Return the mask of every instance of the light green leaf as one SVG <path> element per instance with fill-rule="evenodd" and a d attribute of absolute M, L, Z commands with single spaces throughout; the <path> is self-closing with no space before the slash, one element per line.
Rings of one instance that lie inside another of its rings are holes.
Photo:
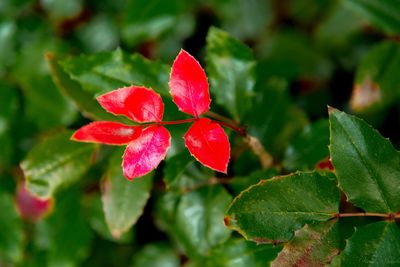
<path fill-rule="evenodd" d="M 330 177 L 324 176 L 316 172 L 298 172 L 298 173 L 277 177 L 262 181 L 258 184 L 250 187 L 235 198 L 230 207 L 225 218 L 225 223 L 232 229 L 237 231 L 247 239 L 260 243 L 275 243 L 286 242 L 293 236 L 293 232 L 308 223 L 330 220 L 338 211 L 340 194 L 337 187 Z"/>
<path fill-rule="evenodd" d="M 231 197 L 222 186 L 208 186 L 182 195 L 172 192 L 166 193 L 158 200 L 156 212 L 158 226 L 168 233 L 179 246 L 183 248 L 185 252 L 189 257 L 198 259 L 207 255 L 212 248 L 226 241 L 229 237 L 231 232 L 224 225 L 223 219 L 225 211 L 231 199 Z"/>
<path fill-rule="evenodd" d="M 331 138 L 330 143 L 330 149 L 331 157 L 339 182 L 340 186 L 346 194 L 349 201 L 368 212 L 398 212 L 400 208 L 400 196 L 397 191 L 400 187 L 400 156 L 388 139 L 383 138 L 380 134 L 365 122 L 360 119 L 331 108 L 329 113 Z"/>
<path fill-rule="evenodd" d="M 0 207 L 1 211 L 0 216 L 0 265 L 9 266 L 6 264 L 15 263 L 21 260 L 23 255 L 23 233 L 22 224 L 18 215 L 16 211 L 14 202 L 12 196 L 5 192 L 0 191 Z"/>
<path fill-rule="evenodd" d="M 169 68 L 159 62 L 152 62 L 137 54 L 129 55 L 118 49 L 113 52 L 106 52 L 89 55 L 84 55 L 77 57 L 64 60 L 60 63 L 66 72 L 70 74 L 72 79 L 79 82 L 85 90 L 93 94 L 97 95 L 122 87 L 132 85 L 140 85 L 150 87 L 162 95 L 169 95 L 168 87 L 169 73 Z"/>
<path fill-rule="evenodd" d="M 400 266 L 400 230 L 395 222 L 387 222 L 383 221 L 381 222 L 373 223 L 363 227 L 357 228 L 353 236 L 348 240 L 346 248 L 343 251 L 340 256 L 340 266 L 346 267 L 359 266 Z"/>
<path fill-rule="evenodd" d="M 396 34 L 400 33 L 400 14 L 399 10 L 400 2 L 399 0 L 381 1 L 369 0 L 347 0 L 343 2 L 351 8 L 356 12 L 362 16 L 372 24 L 377 27 L 389 33 Z"/>
<path fill-rule="evenodd" d="M 296 232 L 294 237 L 291 241 L 287 243 L 272 264 L 271 267 L 290 266 L 324 266 L 331 262 L 332 258 L 340 252 L 341 235 L 339 226 L 337 220 L 331 220 L 326 222 L 315 224 L 306 225 L 301 229 Z"/>
<path fill-rule="evenodd" d="M 152 173 L 142 177 L 129 181 L 125 178 L 122 172 L 121 161 L 122 150 L 117 150 L 111 158 L 109 165 L 102 183 L 102 196 L 103 208 L 107 224 L 113 236 L 117 238 L 122 234 L 128 231 L 136 222 L 143 211 L 145 205 L 150 196 L 150 192 L 152 185 L 153 174 Z"/>
<path fill-rule="evenodd" d="M 207 38 L 207 72 L 211 86 L 211 91 L 216 97 L 216 102 L 228 110 L 235 120 L 241 121 L 243 117 L 249 110 L 254 96 L 255 70 L 256 63 L 251 50 L 241 42 L 235 39 L 225 32 L 216 28 L 212 27 L 209 31 Z"/>
<path fill-rule="evenodd" d="M 159 242 L 157 243 L 151 243 L 145 246 L 133 256 L 133 262 L 132 267 L 177 267 L 181 266 L 180 261 L 178 255 L 171 247 L 164 243 Z"/>
<path fill-rule="evenodd" d="M 27 187 L 29 191 L 38 196 L 43 198 L 47 198 L 53 195 L 53 193 L 61 187 L 66 186 L 76 181 L 85 173 L 89 166 L 95 147 L 94 145 L 75 142 L 70 140 L 72 133 L 71 131 L 64 131 L 48 138 L 37 144 L 29 153 L 21 164 L 23 170 L 27 181 Z"/>
<path fill-rule="evenodd" d="M 286 169 L 291 171 L 298 170 L 309 170 L 314 169 L 315 165 L 320 161 L 328 157 L 329 153 L 328 147 L 329 141 L 329 125 L 327 120 L 321 120 L 311 124 L 304 127 L 302 132 L 290 143 L 286 150 L 285 156 L 283 161 L 283 165 Z"/>

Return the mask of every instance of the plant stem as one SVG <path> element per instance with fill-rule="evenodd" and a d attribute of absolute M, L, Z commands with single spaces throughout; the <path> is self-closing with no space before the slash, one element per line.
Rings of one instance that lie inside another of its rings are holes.
<path fill-rule="evenodd" d="M 163 125 L 174 125 L 186 123 L 192 122 L 197 120 L 197 118 L 191 118 L 187 119 L 174 121 L 162 121 L 156 124 Z"/>

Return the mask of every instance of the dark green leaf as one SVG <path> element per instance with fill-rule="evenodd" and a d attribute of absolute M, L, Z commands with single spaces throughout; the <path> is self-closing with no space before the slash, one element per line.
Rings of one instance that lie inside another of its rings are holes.
<path fill-rule="evenodd" d="M 23 44 L 21 51 L 18 55 L 15 69 L 13 72 L 14 78 L 22 89 L 25 102 L 24 106 L 27 118 L 40 128 L 46 128 L 69 125 L 76 117 L 77 113 L 75 108 L 69 100 L 61 94 L 52 81 L 48 67 L 43 55 L 49 50 L 60 51 L 63 47 L 61 43 L 55 39 L 45 39 L 47 33 L 45 30 L 38 32 L 36 38 L 27 39 Z"/>
<path fill-rule="evenodd" d="M 394 102 L 400 95 L 400 77 L 397 72 L 400 68 L 400 45 L 393 42 L 384 42 L 372 48 L 362 61 L 357 70 L 355 82 L 350 102 L 352 109 L 361 113 L 373 109 L 386 107 Z"/>
<path fill-rule="evenodd" d="M 181 195 L 173 192 L 169 192 L 159 199 L 157 206 L 157 220 L 160 227 L 164 230 L 182 247 L 189 257 L 196 258 L 201 258 L 209 253 L 210 249 L 222 243 L 227 240 L 231 232 L 224 225 L 223 221 L 224 213 L 231 199 L 231 197 L 222 186 L 209 186 Z"/>
<path fill-rule="evenodd" d="M 43 198 L 48 198 L 60 187 L 65 186 L 79 179 L 85 172 L 88 168 L 94 151 L 95 146 L 91 144 L 86 144 L 70 141 L 72 131 L 63 131 L 44 140 L 36 145 L 30 152 L 21 164 L 23 170 L 27 181 L 27 188 L 34 194 Z"/>
<path fill-rule="evenodd" d="M 197 266 L 218 267 L 240 267 L 244 266 L 259 267 L 269 266 L 267 265 L 276 257 L 277 253 L 281 250 L 281 246 L 275 246 L 268 244 L 255 244 L 254 242 L 250 242 L 243 239 L 233 238 L 223 244 L 215 248 L 211 251 L 210 256 L 206 258 L 203 262 L 198 263 Z"/>
<path fill-rule="evenodd" d="M 228 110 L 235 120 L 240 121 L 249 110 L 254 96 L 255 72 L 256 63 L 251 50 L 239 41 L 235 39 L 225 32 L 216 28 L 212 27 L 209 31 L 207 38 L 207 71 L 211 86 L 211 91 L 216 97 L 216 102 Z"/>
<path fill-rule="evenodd" d="M 339 182 L 340 186 L 346 194 L 349 201 L 369 212 L 398 212 L 400 208 L 400 196 L 397 189 L 400 188 L 400 156 L 388 139 L 383 138 L 380 134 L 365 122 L 360 119 L 334 109 L 330 109 L 329 116 L 330 122 L 331 140 L 330 151 L 332 160 Z"/>
<path fill-rule="evenodd" d="M 78 266 L 80 262 L 88 256 L 90 247 L 90 243 L 92 239 L 92 233 L 89 227 L 86 223 L 83 216 L 83 212 L 81 208 L 80 196 L 81 192 L 74 190 L 64 191 L 57 195 L 54 213 L 45 220 L 41 221 L 37 224 L 36 241 L 36 245 L 47 252 L 47 267 L 70 266 Z"/>
<path fill-rule="evenodd" d="M 122 87 L 132 85 L 142 85 L 153 89 L 163 95 L 169 95 L 168 87 L 169 73 L 169 68 L 159 62 L 151 62 L 138 54 L 130 55 L 125 54 L 122 50 L 118 49 L 113 52 L 106 52 L 72 58 L 62 61 L 61 64 L 65 71 L 70 74 L 72 79 L 79 82 L 85 90 L 96 95 L 103 93 Z"/>
<path fill-rule="evenodd" d="M 122 173 L 121 160 L 122 151 L 120 149 L 112 156 L 102 184 L 102 197 L 103 207 L 107 224 L 113 236 L 117 238 L 122 234 L 129 230 L 136 222 L 143 211 L 145 205 L 150 195 L 152 184 L 153 173 L 149 174 L 143 177 L 138 178 L 132 181 L 127 180 Z"/>
<path fill-rule="evenodd" d="M 383 221 L 381 222 L 373 223 L 363 227 L 357 228 L 353 236 L 349 239 L 346 247 L 343 251 L 340 256 L 341 261 L 340 266 L 344 267 L 349 266 L 400 266 L 400 231 L 396 223 Z"/>
<path fill-rule="evenodd" d="M 340 193 L 335 184 L 331 179 L 316 172 L 301 172 L 293 174 L 274 178 L 263 181 L 242 192 L 232 203 L 225 218 L 225 223 L 231 228 L 238 231 L 247 239 L 260 243 L 273 243 L 286 242 L 293 236 L 293 232 L 307 223 L 311 223 L 321 221 L 325 221 L 332 218 L 338 211 Z"/>
<path fill-rule="evenodd" d="M 181 266 L 179 258 L 176 252 L 170 247 L 167 244 L 159 242 L 161 243 L 152 243 L 145 246 L 133 256 L 133 262 L 132 267 L 177 267 Z"/>
<path fill-rule="evenodd" d="M 14 63 L 15 59 L 15 43 L 17 27 L 15 23 L 11 21 L 3 21 L 1 22 L 0 23 L 0 78 L 2 75 L 5 67 L 7 67 L 13 63 Z"/>
<path fill-rule="evenodd" d="M 273 1 L 267 0 L 254 0 L 250 1 L 232 0 L 225 0 L 223 1 L 217 0 L 215 1 L 210 1 L 215 7 L 215 11 L 218 17 L 221 21 L 221 28 L 242 40 L 254 40 L 258 38 L 262 32 L 268 29 L 273 21 L 274 17 Z"/>
<path fill-rule="evenodd" d="M 337 220 L 332 220 L 323 223 L 306 225 L 301 229 L 296 232 L 294 237 L 291 241 L 287 243 L 272 264 L 271 267 L 290 266 L 323 266 L 331 262 L 332 258 L 340 252 L 340 233 Z"/>
<path fill-rule="evenodd" d="M 283 165 L 286 169 L 291 171 L 298 170 L 307 170 L 314 169 L 315 165 L 320 161 L 328 157 L 329 153 L 328 147 L 329 141 L 329 125 L 327 120 L 321 120 L 311 124 L 304 127 L 302 132 L 291 142 L 286 150 L 285 156 L 283 161 Z"/>
<path fill-rule="evenodd" d="M 301 130 L 306 122 L 305 114 L 292 103 L 288 93 L 288 85 L 286 81 L 279 79 L 270 79 L 270 80 L 257 86 L 257 97 L 243 124 L 248 125 L 248 132 L 259 139 L 267 151 L 275 155 L 277 154 L 281 154 L 294 134 Z"/>
<path fill-rule="evenodd" d="M 366 0 L 347 0 L 343 2 L 345 2 L 348 6 L 361 15 L 372 24 L 377 27 L 382 29 L 389 33 L 398 34 L 400 33 L 400 14 L 399 10 L 400 2 L 399 0 L 384 1 Z"/>
<path fill-rule="evenodd" d="M 95 99 L 93 94 L 87 92 L 82 89 L 78 82 L 71 80 L 71 79 L 60 66 L 55 56 L 51 53 L 47 53 L 46 58 L 49 64 L 52 77 L 54 82 L 62 92 L 74 101 L 77 106 L 83 113 L 83 115 L 94 120 L 119 120 L 120 118 L 113 115 L 105 111 Z"/>
<path fill-rule="evenodd" d="M 52 0 L 50 1 L 43 1 L 42 0 L 41 5 L 50 15 L 51 16 L 60 19 L 73 18 L 77 16 L 81 11 L 82 7 L 82 0 L 71 0 L 67 1 L 59 0 Z"/>
<path fill-rule="evenodd" d="M 234 195 L 237 195 L 242 191 L 246 189 L 252 185 L 259 183 L 261 180 L 265 180 L 275 176 L 279 175 L 279 172 L 275 169 L 270 169 L 260 170 L 252 172 L 249 175 L 245 176 L 235 176 L 228 184 L 229 188 L 233 191 Z"/>
<path fill-rule="evenodd" d="M 166 166 L 164 170 L 164 181 L 168 190 L 171 190 L 184 192 L 202 185 L 206 184 L 208 179 L 210 179 L 213 173 L 201 167 L 196 163 L 194 158 L 188 153 L 187 148 L 181 152 L 182 153 L 177 154 L 166 160 Z"/>
<path fill-rule="evenodd" d="M 6 264 L 8 264 L 17 262 L 21 260 L 23 255 L 23 233 L 22 224 L 18 215 L 16 211 L 14 202 L 12 196 L 7 193 L 0 191 L 0 211 L 1 209 L 0 218 L 0 266 L 10 266 Z"/>
<path fill-rule="evenodd" d="M 258 44 L 258 48 L 261 59 L 258 67 L 260 71 L 257 73 L 260 78 L 278 76 L 290 80 L 301 78 L 313 78 L 319 80 L 323 80 L 329 78 L 332 72 L 333 67 L 331 62 L 321 53 L 317 49 L 307 36 L 294 31 L 281 31 L 271 35 L 265 35 L 265 40 L 260 41 Z"/>

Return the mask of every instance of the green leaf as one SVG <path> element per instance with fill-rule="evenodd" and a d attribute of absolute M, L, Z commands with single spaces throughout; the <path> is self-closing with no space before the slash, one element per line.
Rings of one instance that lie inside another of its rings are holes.
<path fill-rule="evenodd" d="M 208 179 L 209 179 L 215 174 L 212 172 L 207 170 L 199 165 L 189 153 L 185 148 L 181 153 L 177 154 L 166 160 L 166 165 L 164 171 L 164 181 L 168 190 L 178 191 L 185 192 L 200 185 L 206 184 Z"/>
<path fill-rule="evenodd" d="M 368 212 L 382 212 L 387 213 L 394 212 L 398 212 L 400 208 L 400 196 L 397 189 L 400 188 L 400 156 L 388 139 L 383 138 L 380 134 L 365 122 L 360 119 L 334 109 L 330 109 L 329 114 L 331 138 L 330 150 L 332 162 L 339 181 L 340 186 L 346 194 L 349 201 Z"/>
<path fill-rule="evenodd" d="M 275 169 L 270 169 L 260 170 L 251 172 L 251 173 L 246 176 L 234 176 L 232 180 L 230 180 L 227 186 L 230 188 L 234 195 L 238 195 L 238 194 L 252 185 L 259 183 L 261 180 L 265 180 L 273 177 L 279 175 L 279 172 Z"/>
<path fill-rule="evenodd" d="M 332 261 L 332 259 L 335 255 L 339 254 L 340 250 L 341 237 L 337 220 L 331 220 L 326 222 L 315 224 L 306 225 L 301 229 L 296 232 L 294 237 L 291 241 L 287 243 L 272 264 L 271 267 L 290 266 L 324 266 Z"/>
<path fill-rule="evenodd" d="M 72 183 L 80 178 L 87 170 L 93 154 L 95 146 L 91 144 L 86 144 L 70 141 L 72 131 L 64 131 L 48 138 L 37 144 L 29 153 L 21 164 L 23 170 L 27 181 L 27 186 L 28 190 L 39 197 L 46 198 L 52 196 L 55 191 L 61 187 Z"/>
<path fill-rule="evenodd" d="M 258 84 L 257 89 L 257 97 L 244 121 L 244 125 L 248 125 L 248 132 L 253 136 L 259 139 L 267 151 L 275 155 L 279 155 L 283 152 L 292 136 L 300 131 L 306 123 L 307 121 L 304 113 L 294 105 L 289 96 L 288 88 L 288 84 L 285 80 L 279 79 L 269 79 L 267 82 Z"/>
<path fill-rule="evenodd" d="M 240 121 L 249 110 L 254 96 L 255 72 L 256 63 L 251 50 L 239 41 L 235 39 L 225 32 L 214 27 L 211 27 L 207 36 L 207 71 L 211 86 L 211 91 L 216 97 L 216 102 L 228 110 L 235 120 Z"/>
<path fill-rule="evenodd" d="M 281 250 L 281 246 L 275 246 L 268 244 L 255 244 L 254 242 L 250 242 L 243 239 L 236 238 L 232 238 L 223 244 L 213 249 L 208 257 L 202 261 L 197 264 L 198 266 L 215 267 L 240 267 L 244 266 L 261 267 L 268 266 L 268 262 L 269 263 L 276 257 L 277 253 Z"/>
<path fill-rule="evenodd" d="M 222 186 L 209 186 L 181 195 L 174 192 L 165 193 L 158 201 L 156 210 L 157 220 L 159 227 L 168 233 L 184 250 L 189 257 L 194 258 L 201 258 L 209 253 L 212 248 L 222 243 L 228 239 L 231 232 L 224 225 L 223 221 L 224 213 L 231 199 L 231 197 Z"/>
<path fill-rule="evenodd" d="M 393 103 L 400 95 L 400 78 L 397 71 L 400 69 L 400 45 L 393 42 L 382 42 L 370 50 L 359 65 L 357 69 L 356 77 L 350 102 L 352 109 L 357 112 L 360 113 L 377 109 L 381 109 Z"/>
<path fill-rule="evenodd" d="M 105 111 L 95 99 L 93 94 L 87 92 L 83 90 L 79 83 L 71 79 L 66 72 L 62 69 L 57 61 L 57 59 L 52 53 L 47 53 L 46 58 L 50 67 L 50 69 L 53 81 L 63 93 L 71 99 L 85 116 L 94 120 L 121 120 L 120 117 L 115 116 Z"/>
<path fill-rule="evenodd" d="M 133 45 L 137 45 L 144 41 L 155 40 L 167 32 L 173 30 L 177 27 L 179 27 L 181 13 L 185 10 L 189 2 L 181 0 L 170 2 L 155 0 L 138 0 L 134 1 L 129 1 L 125 14 L 128 14 L 124 19 L 124 23 L 122 29 L 122 36 L 126 42 L 133 46 Z M 140 12 L 136 11 L 140 10 Z"/>
<path fill-rule="evenodd" d="M 66 97 L 61 94 L 52 81 L 47 63 L 43 56 L 46 51 L 51 50 L 60 51 L 62 47 L 62 43 L 55 39 L 48 39 L 45 30 L 38 32 L 34 38 L 28 39 L 22 43 L 22 48 L 17 58 L 17 63 L 13 72 L 14 78 L 22 89 L 23 93 L 25 111 L 27 118 L 41 129 L 64 126 L 71 124 L 76 118 L 77 113 L 75 108 L 71 102 Z M 32 62 L 35 62 L 34 68 Z"/>
<path fill-rule="evenodd" d="M 181 266 L 180 264 L 180 260 L 177 254 L 171 247 L 164 243 L 159 242 L 157 243 L 151 243 L 145 246 L 133 256 L 133 262 L 132 267 L 177 267 Z"/>
<path fill-rule="evenodd" d="M 343 251 L 340 256 L 340 266 L 346 267 L 347 266 L 399 266 L 400 262 L 400 230 L 395 222 L 390 222 L 380 221 L 382 222 L 373 223 L 363 227 L 357 228 L 353 236 L 348 240 L 346 248 Z"/>
<path fill-rule="evenodd" d="M 61 65 L 67 73 L 69 73 L 72 79 L 79 82 L 84 89 L 93 94 L 97 95 L 122 87 L 134 84 L 150 87 L 162 95 L 169 95 L 168 87 L 169 73 L 169 68 L 159 62 L 152 62 L 137 54 L 129 55 L 118 49 L 113 52 L 106 52 L 89 55 L 83 55 L 79 57 L 71 58 L 61 61 Z"/>
<path fill-rule="evenodd" d="M 2 21 L 0 24 L 0 76 L 2 76 L 4 69 L 15 62 L 15 43 L 17 28 L 16 24 L 12 21 Z"/>
<path fill-rule="evenodd" d="M 15 150 L 13 146 L 15 141 L 13 139 L 12 131 L 12 127 L 16 121 L 15 119 L 18 113 L 18 103 L 19 105 L 17 90 L 11 87 L 6 84 L 0 83 L 1 90 L 0 91 L 0 98 L 2 102 L 0 106 L 0 163 L 0 170 L 4 168 L 9 165 L 12 161 L 15 154 Z"/>
<path fill-rule="evenodd" d="M 15 208 L 15 204 L 13 200 L 12 196 L 5 192 L 0 191 L 0 207 L 1 211 L 0 216 L 0 265 L 10 266 L 6 264 L 15 263 L 21 260 L 23 255 L 23 233 L 22 224 L 18 215 Z"/>
<path fill-rule="evenodd" d="M 286 150 L 285 156 L 283 162 L 283 167 L 290 171 L 299 170 L 309 170 L 314 169 L 315 165 L 320 161 L 328 157 L 329 155 L 328 145 L 329 143 L 329 125 L 327 120 L 321 120 L 311 124 L 304 127 L 302 132 L 290 143 Z"/>
<path fill-rule="evenodd" d="M 243 235 L 246 239 L 254 241 L 258 243 L 275 243 L 286 242 L 293 236 L 293 232 L 305 225 L 303 224 L 329 220 L 338 212 L 340 195 L 338 189 L 335 184 L 331 179 L 316 172 L 298 172 L 298 173 L 277 177 L 262 181 L 258 184 L 250 187 L 235 198 L 230 207 L 225 218 L 225 222 L 229 227 Z"/>
<path fill-rule="evenodd" d="M 333 64 L 315 46 L 306 35 L 293 31 L 276 31 L 278 32 L 271 35 L 265 35 L 265 39 L 258 42 L 257 50 L 260 58 L 259 66 L 258 77 L 262 78 L 266 77 L 270 78 L 275 76 L 284 78 L 289 80 L 293 80 L 301 78 L 320 80 L 328 79 L 331 75 L 333 70 Z"/>
<path fill-rule="evenodd" d="M 121 234 L 127 232 L 136 222 L 143 211 L 145 205 L 150 195 L 152 184 L 153 173 L 149 174 L 143 177 L 138 178 L 132 181 L 128 181 L 124 176 L 122 172 L 121 161 L 122 150 L 119 150 L 112 156 L 102 184 L 102 197 L 103 207 L 107 224 L 112 234 L 115 238 L 119 238 Z"/>
<path fill-rule="evenodd" d="M 56 197 L 56 203 L 54 211 L 46 220 L 39 222 L 36 227 L 36 245 L 47 252 L 47 267 L 72 266 L 76 266 L 89 255 L 91 241 L 93 237 L 89 227 L 84 219 L 82 207 L 80 200 L 81 193 L 74 188 L 71 190 L 61 192 Z"/>
<path fill-rule="evenodd" d="M 377 27 L 389 33 L 396 34 L 400 34 L 400 14 L 398 9 L 400 5 L 400 1 L 398 0 L 385 1 L 363 0 L 345 0 L 344 3 L 362 16 L 372 24 Z"/>

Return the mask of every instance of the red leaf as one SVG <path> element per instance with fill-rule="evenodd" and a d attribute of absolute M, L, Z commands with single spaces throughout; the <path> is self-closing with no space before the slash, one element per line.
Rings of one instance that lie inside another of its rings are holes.
<path fill-rule="evenodd" d="M 26 190 L 25 186 L 25 182 L 20 182 L 17 187 L 16 198 L 16 206 L 21 218 L 34 222 L 48 214 L 52 210 L 53 204 L 53 199 L 41 199 L 33 195 L 28 191 Z"/>
<path fill-rule="evenodd" d="M 124 115 L 136 122 L 159 122 L 162 120 L 164 109 L 164 105 L 160 96 L 152 90 L 144 87 L 135 86 L 131 86 L 118 89 L 102 95 L 96 98 L 98 101 L 105 110 L 116 115 Z"/>
<path fill-rule="evenodd" d="M 97 121 L 84 126 L 79 129 L 75 132 L 71 138 L 72 140 L 84 142 L 91 142 L 107 144 L 116 145 L 121 145 L 126 144 L 140 136 L 142 129 L 140 126 L 130 126 L 115 122 L 101 121 Z"/>
<path fill-rule="evenodd" d="M 201 118 L 194 123 L 187 132 L 184 137 L 186 146 L 192 155 L 200 162 L 204 165 L 214 170 L 225 173 L 227 172 L 227 167 L 230 156 L 230 146 L 228 138 L 223 129 L 218 123 L 213 122 L 209 119 L 205 118 Z"/>
<path fill-rule="evenodd" d="M 160 162 L 164 159 L 170 146 L 171 138 L 170 134 L 167 129 L 162 126 L 150 126 L 143 130 L 141 136 L 130 143 L 127 147 L 124 154 L 122 163 L 124 176 L 129 180 L 145 175 L 157 167 Z"/>
<path fill-rule="evenodd" d="M 207 78 L 205 73 L 198 61 L 197 61 L 189 54 L 185 50 L 181 50 L 174 62 L 172 66 L 169 84 L 170 88 L 170 92 L 175 103 L 181 111 L 197 117 L 201 114 L 209 110 L 209 107 L 211 102 Z"/>

